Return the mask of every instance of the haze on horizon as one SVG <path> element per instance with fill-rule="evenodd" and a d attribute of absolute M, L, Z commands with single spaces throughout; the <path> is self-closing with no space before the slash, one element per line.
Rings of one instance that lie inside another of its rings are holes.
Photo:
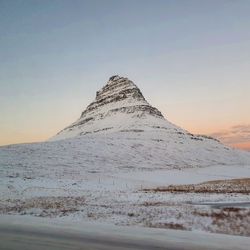
<path fill-rule="evenodd" d="M 46 140 L 77 119 L 83 110 L 95 98 L 95 92 L 103 86 L 111 75 L 117 74 L 128 77 L 139 87 L 147 100 L 161 111 L 168 120 L 194 133 L 208 134 L 216 137 L 228 145 L 250 150 L 250 70 L 250 1 L 245 0 L 237 1 L 185 1 L 181 0 L 173 1 L 161 0 L 153 1 L 141 0 L 115 1 L 111 0 L 101 1 L 94 0 L 90 1 L 76 0 L 72 1 L 0 0 L 0 9 L 0 145 Z"/>

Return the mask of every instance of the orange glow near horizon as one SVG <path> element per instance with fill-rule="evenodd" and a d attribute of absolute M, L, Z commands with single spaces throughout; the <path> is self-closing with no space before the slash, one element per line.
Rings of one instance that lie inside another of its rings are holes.
<path fill-rule="evenodd" d="M 27 131 L 23 133 L 16 133 L 12 134 L 6 133 L 2 136 L 0 142 L 0 146 L 15 144 L 26 143 L 30 143 L 46 141 L 50 136 L 49 137 L 47 133 L 29 133 L 29 131 Z"/>
<path fill-rule="evenodd" d="M 239 143 L 228 145 L 239 149 L 240 149 L 248 151 L 250 151 L 250 142 L 245 142 L 247 143 Z"/>

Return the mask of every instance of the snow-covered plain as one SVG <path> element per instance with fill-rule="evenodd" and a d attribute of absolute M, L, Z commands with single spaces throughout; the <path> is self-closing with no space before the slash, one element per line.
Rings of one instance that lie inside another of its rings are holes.
<path fill-rule="evenodd" d="M 213 215 L 217 210 L 212 209 L 208 206 L 198 206 L 191 204 L 192 202 L 225 201 L 250 201 L 249 195 L 239 194 L 152 193 L 144 193 L 141 189 L 153 187 L 164 186 L 171 184 L 183 184 L 198 183 L 210 180 L 241 178 L 250 177 L 250 164 L 235 165 L 232 160 L 232 164 L 221 164 L 217 161 L 212 165 L 213 161 L 197 162 L 192 157 L 192 151 L 187 162 L 183 161 L 182 153 L 176 154 L 177 158 L 173 157 L 175 150 L 181 150 L 177 147 L 171 150 L 172 156 L 168 152 L 164 152 L 167 142 L 148 139 L 147 136 L 157 138 L 155 134 L 147 133 L 142 137 L 141 133 L 119 133 L 103 135 L 95 135 L 80 137 L 59 141 L 5 146 L 0 148 L 0 212 L 7 214 L 25 214 L 46 217 L 63 217 L 67 220 L 95 221 L 106 222 L 121 225 L 134 225 L 193 230 L 200 230 L 245 235 L 250 235 L 249 208 L 240 211 L 245 220 L 234 219 L 236 224 L 231 225 L 229 221 L 225 221 L 223 225 L 219 226 L 214 223 Z M 225 150 L 222 160 L 226 159 L 228 150 Z M 243 158 L 247 159 L 247 155 L 242 152 Z M 235 161 L 239 157 L 236 150 Z M 185 154 L 189 154 L 187 147 Z"/>

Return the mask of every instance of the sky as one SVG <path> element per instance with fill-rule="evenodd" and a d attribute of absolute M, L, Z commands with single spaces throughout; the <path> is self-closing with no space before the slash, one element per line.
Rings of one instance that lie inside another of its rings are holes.
<path fill-rule="evenodd" d="M 0 145 L 46 140 L 77 119 L 86 107 L 95 97 L 95 92 L 105 84 L 110 76 L 117 74 L 128 78 L 135 82 L 149 102 L 160 110 L 168 120 L 194 133 L 206 134 L 215 136 L 228 145 L 250 150 L 250 0 L 229 1 L 153 0 L 91 0 L 87 1 L 81 0 L 42 0 L 0 0 Z"/>

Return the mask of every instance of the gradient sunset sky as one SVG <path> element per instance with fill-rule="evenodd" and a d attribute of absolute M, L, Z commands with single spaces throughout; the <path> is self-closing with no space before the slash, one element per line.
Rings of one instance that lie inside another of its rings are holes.
<path fill-rule="evenodd" d="M 171 0 L 128 0 L 124 1 L 94 0 L 84 1 L 42 0 L 0 0 L 0 145 L 46 140 L 77 119 L 82 111 L 95 97 L 95 92 L 103 86 L 111 75 L 118 74 L 129 78 L 136 83 L 148 101 L 162 112 L 168 120 L 192 132 L 212 135 L 220 139 L 226 144 L 250 150 L 250 0 L 227 1 L 217 0 L 201 1 Z"/>

